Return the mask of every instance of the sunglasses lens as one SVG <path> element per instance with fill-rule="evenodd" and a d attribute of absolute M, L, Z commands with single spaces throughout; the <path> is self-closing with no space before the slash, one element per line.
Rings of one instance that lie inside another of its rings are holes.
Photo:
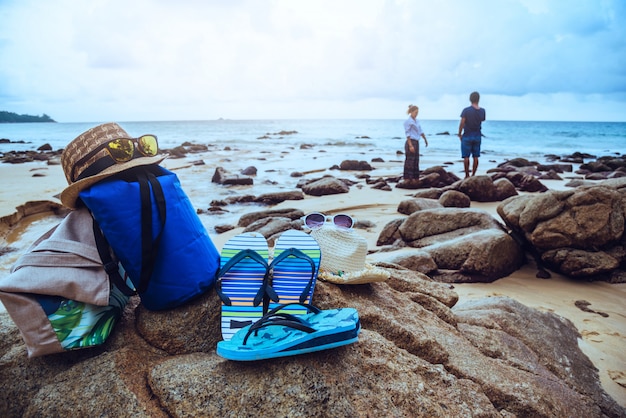
<path fill-rule="evenodd" d="M 138 148 L 140 152 L 144 155 L 149 157 L 156 156 L 158 152 L 158 143 L 156 137 L 152 135 L 144 135 L 138 139 Z"/>
<path fill-rule="evenodd" d="M 133 156 L 134 152 L 134 145 L 131 139 L 116 139 L 111 141 L 107 145 L 108 149 L 112 158 L 117 162 L 125 162 L 131 160 Z"/>
<path fill-rule="evenodd" d="M 333 221 L 336 226 L 342 228 L 348 229 L 352 227 L 353 225 L 353 220 L 350 216 L 341 214 L 339 215 L 334 216 Z"/>
<path fill-rule="evenodd" d="M 323 226 L 325 221 L 325 216 L 321 214 L 315 213 L 306 216 L 305 221 L 305 225 L 311 229 L 315 229 L 319 228 Z"/>

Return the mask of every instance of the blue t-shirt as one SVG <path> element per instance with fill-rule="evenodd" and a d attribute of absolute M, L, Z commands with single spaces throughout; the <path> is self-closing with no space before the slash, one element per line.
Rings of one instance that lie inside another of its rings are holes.
<path fill-rule="evenodd" d="M 485 109 L 481 108 L 477 109 L 472 106 L 464 108 L 461 114 L 461 118 L 465 118 L 464 130 L 463 135 L 476 135 L 481 136 L 481 122 L 485 120 L 486 116 Z"/>

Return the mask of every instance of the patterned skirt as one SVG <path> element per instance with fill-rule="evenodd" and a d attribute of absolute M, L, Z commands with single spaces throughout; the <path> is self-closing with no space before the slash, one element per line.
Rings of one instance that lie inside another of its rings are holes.
<path fill-rule="evenodd" d="M 419 169 L 419 141 L 411 139 L 414 148 L 414 152 L 410 152 L 409 147 L 407 142 L 405 142 L 405 158 L 403 178 L 406 180 L 419 179 L 420 170 Z"/>

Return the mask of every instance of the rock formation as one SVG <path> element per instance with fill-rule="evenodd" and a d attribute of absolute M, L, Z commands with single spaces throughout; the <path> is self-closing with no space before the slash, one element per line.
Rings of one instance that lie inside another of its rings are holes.
<path fill-rule="evenodd" d="M 171 416 L 401 416 L 422 417 L 445 416 L 621 417 L 626 411 L 602 390 L 595 367 L 577 346 L 578 333 L 570 322 L 551 313 L 538 312 L 507 298 L 489 298 L 456 306 L 458 298 L 449 285 L 433 282 L 427 276 L 386 263 L 393 276 L 386 282 L 367 285 L 341 286 L 318 281 L 313 302 L 323 309 L 346 306 L 357 308 L 363 327 L 357 344 L 305 355 L 247 363 L 226 361 L 215 354 L 215 347 L 220 338 L 220 301 L 213 290 L 180 308 L 159 312 L 146 311 L 135 296 L 109 340 L 101 347 L 48 356 L 28 360 L 18 331 L 6 313 L 0 315 L 0 379 L 3 395 L 0 399 L 0 414 L 5 417 L 94 416 L 166 417 Z"/>
<path fill-rule="evenodd" d="M 530 246 L 540 255 L 542 260 L 550 269 L 571 277 L 606 280 L 616 282 L 623 282 L 626 278 L 626 178 L 610 179 L 592 186 L 582 186 L 573 190 L 561 191 L 551 191 L 537 195 L 526 195 L 507 199 L 498 206 L 497 211 L 508 227 L 525 238 Z"/>
<path fill-rule="evenodd" d="M 414 199 L 400 203 L 398 211 L 402 213 L 411 213 L 408 217 L 389 222 L 382 230 L 377 241 L 377 245 L 407 246 L 417 249 L 390 256 L 387 261 L 424 273 L 441 282 L 490 282 L 508 275 L 519 268 L 524 260 L 524 252 L 518 244 L 492 216 L 482 210 L 458 208 L 428 208 L 434 205 L 440 205 L 438 201 L 427 199 Z"/>

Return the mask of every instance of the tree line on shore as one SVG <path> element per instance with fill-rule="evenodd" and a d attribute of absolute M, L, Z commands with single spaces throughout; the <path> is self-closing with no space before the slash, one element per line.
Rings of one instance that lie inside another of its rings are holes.
<path fill-rule="evenodd" d="M 45 114 L 38 116 L 22 114 L 20 115 L 12 112 L 4 111 L 0 111 L 0 123 L 20 123 L 43 122 L 55 122 L 51 117 Z"/>

